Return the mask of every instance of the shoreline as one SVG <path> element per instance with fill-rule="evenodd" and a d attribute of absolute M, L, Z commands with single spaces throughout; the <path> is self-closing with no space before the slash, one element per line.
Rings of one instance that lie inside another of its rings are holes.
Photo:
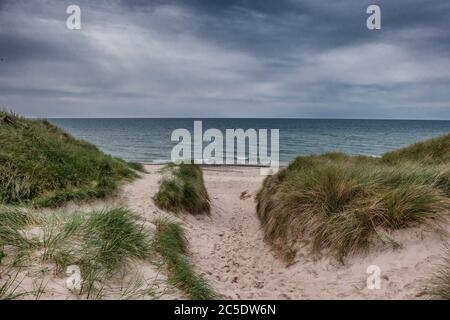
<path fill-rule="evenodd" d="M 198 166 L 207 168 L 210 167 L 226 168 L 228 167 L 249 168 L 270 168 L 270 165 L 266 165 L 242 164 L 198 164 Z M 156 163 L 140 162 L 138 162 L 145 166 L 162 166 L 173 163 L 173 162 Z M 279 166 L 280 169 L 283 168 L 287 167 L 289 165 L 284 164 Z"/>

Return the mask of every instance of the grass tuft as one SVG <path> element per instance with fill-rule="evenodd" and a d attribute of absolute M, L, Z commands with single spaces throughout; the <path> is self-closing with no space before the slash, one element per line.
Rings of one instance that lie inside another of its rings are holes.
<path fill-rule="evenodd" d="M 104 211 L 100 211 L 90 215 L 82 226 L 85 245 L 87 251 L 93 251 L 93 255 L 98 263 L 105 267 L 106 271 L 112 271 L 120 267 L 128 259 L 144 259 L 149 255 L 150 246 L 147 233 L 145 232 L 138 216 L 131 212 L 121 208 Z M 66 224 L 66 229 L 70 229 L 72 226 Z"/>
<path fill-rule="evenodd" d="M 209 196 L 205 187 L 201 168 L 195 164 L 183 164 L 177 165 L 168 165 L 165 170 L 169 170 L 170 176 L 162 180 L 159 190 L 153 198 L 154 201 L 157 206 L 162 209 L 177 213 L 180 212 L 187 212 L 193 214 L 200 214 L 204 213 L 209 214 L 211 210 Z"/>
<path fill-rule="evenodd" d="M 144 173 L 148 173 L 147 172 L 143 164 L 142 163 L 134 162 L 127 162 L 127 165 L 134 170 Z"/>
<path fill-rule="evenodd" d="M 14 207 L 0 206 L 0 264 L 2 259 L 6 257 L 6 252 L 5 248 L 6 246 L 15 248 L 17 250 L 25 250 L 34 246 L 33 242 L 25 237 L 20 233 L 20 229 L 30 224 L 34 223 L 34 220 L 27 212 Z"/>
<path fill-rule="evenodd" d="M 441 299 L 450 300 L 450 245 L 447 245 L 443 256 L 442 263 L 439 265 L 438 269 L 431 280 L 430 285 L 426 288 L 425 293 L 426 293 L 433 297 Z"/>
<path fill-rule="evenodd" d="M 353 252 L 369 250 L 375 242 L 384 241 L 379 233 L 379 229 L 392 230 L 400 229 L 424 223 L 437 223 L 447 218 L 450 209 L 449 194 L 449 166 L 439 161 L 438 156 L 447 159 L 442 150 L 433 153 L 433 164 L 428 156 L 427 162 L 412 162 L 410 152 L 422 152 L 424 157 L 430 155 L 430 149 L 425 142 L 403 150 L 397 154 L 392 153 L 380 159 L 360 156 L 349 156 L 339 153 L 332 153 L 316 156 L 299 157 L 286 168 L 275 175 L 267 178 L 257 196 L 257 211 L 267 241 L 284 256 L 294 259 L 296 247 L 302 243 L 309 244 L 314 253 L 327 249 L 340 261 Z M 450 136 L 430 140 L 432 148 L 444 145 Z M 394 155 L 407 158 L 404 162 L 393 160 Z"/>
<path fill-rule="evenodd" d="M 163 220 L 156 220 L 156 232 L 154 236 L 153 244 L 156 251 L 160 253 L 169 268 L 170 273 L 169 278 L 170 283 L 184 291 L 187 296 L 191 299 L 198 300 L 207 300 L 216 298 L 216 295 L 206 282 L 200 275 L 196 274 L 187 258 L 188 252 L 187 242 L 185 238 L 183 230 L 180 225 Z"/>
<path fill-rule="evenodd" d="M 20 287 L 22 282 L 21 279 L 19 282 L 18 277 L 19 273 L 18 272 L 13 276 L 8 278 L 0 284 L 0 300 L 14 300 L 26 295 L 26 293 L 22 291 Z M 0 280 L 2 280 L 1 278 L 0 276 Z"/>
<path fill-rule="evenodd" d="M 138 216 L 126 209 L 117 208 L 109 210 L 97 211 L 86 214 L 75 214 L 62 218 L 58 216 L 48 217 L 44 225 L 46 226 L 41 246 L 44 250 L 43 259 L 56 263 L 58 272 L 63 272 L 69 265 L 76 265 L 80 267 L 83 281 L 81 293 L 86 293 L 88 298 L 93 297 L 100 293 L 105 281 L 116 273 L 125 269 L 131 260 L 146 259 L 151 253 L 151 241 Z"/>

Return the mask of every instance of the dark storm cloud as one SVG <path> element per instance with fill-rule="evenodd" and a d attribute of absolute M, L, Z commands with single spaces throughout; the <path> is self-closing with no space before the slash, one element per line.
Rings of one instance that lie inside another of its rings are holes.
<path fill-rule="evenodd" d="M 334 1 L 300 0 L 269 1 L 245 0 L 184 0 L 146 1 L 142 0 L 16 1 L 0 0 L 0 71 L 0 105 L 30 115 L 45 116 L 198 116 L 327 117 L 423 118 L 450 118 L 450 19 L 450 2 L 410 0 L 387 1 L 349 0 Z M 82 12 L 82 30 L 72 31 L 65 28 L 66 7 L 71 4 L 80 4 Z M 366 7 L 371 4 L 379 4 L 382 10 L 382 31 L 371 31 L 366 28 Z"/>

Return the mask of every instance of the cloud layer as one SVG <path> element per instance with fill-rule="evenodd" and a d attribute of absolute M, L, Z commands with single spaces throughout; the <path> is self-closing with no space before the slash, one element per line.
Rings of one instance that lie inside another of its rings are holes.
<path fill-rule="evenodd" d="M 415 0 L 375 1 L 382 9 L 382 30 L 370 31 L 365 27 L 367 5 L 374 3 L 366 0 L 320 1 L 307 0 L 259 1 L 239 0 L 133 1 L 56 1 L 0 0 L 0 106 L 31 116 L 60 117 L 177 117 L 302 117 L 450 119 L 450 2 L 444 0 L 431 2 Z M 66 6 L 77 3 L 82 12 L 82 30 L 66 29 Z"/>

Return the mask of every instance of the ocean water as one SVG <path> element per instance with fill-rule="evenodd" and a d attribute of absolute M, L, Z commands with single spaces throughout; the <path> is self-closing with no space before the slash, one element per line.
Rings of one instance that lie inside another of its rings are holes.
<path fill-rule="evenodd" d="M 415 142 L 444 134 L 450 133 L 450 121 L 394 120 L 298 119 L 172 119 L 138 118 L 116 119 L 51 119 L 50 121 L 65 129 L 77 138 L 83 139 L 96 145 L 106 153 L 120 157 L 126 160 L 148 163 L 159 163 L 169 161 L 172 148 L 178 143 L 170 140 L 173 130 L 180 128 L 188 129 L 193 136 L 194 120 L 202 120 L 203 132 L 211 127 L 221 130 L 225 136 L 225 129 L 269 129 L 279 129 L 280 144 L 279 151 L 281 164 L 286 164 L 299 155 L 319 154 L 325 152 L 338 151 L 347 153 L 374 156 L 379 156 L 386 152 L 409 145 Z"/>

